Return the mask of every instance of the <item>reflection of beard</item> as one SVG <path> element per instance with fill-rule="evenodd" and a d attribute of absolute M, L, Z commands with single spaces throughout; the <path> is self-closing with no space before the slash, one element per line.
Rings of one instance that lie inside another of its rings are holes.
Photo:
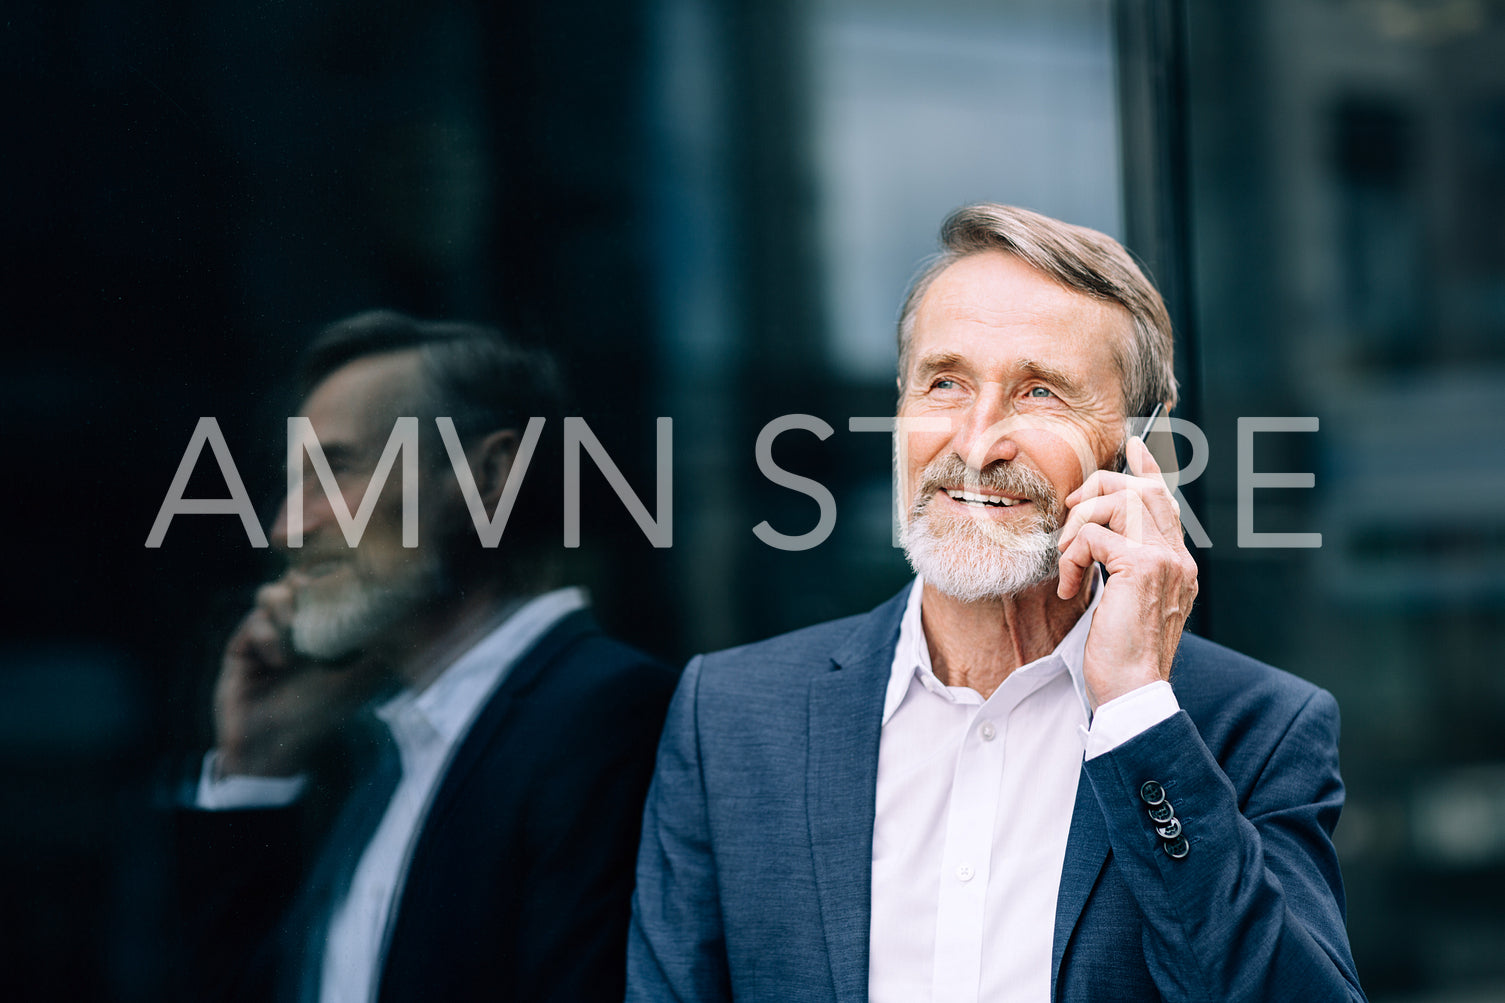
<path fill-rule="evenodd" d="M 1037 472 L 1013 463 L 996 462 L 979 473 L 971 470 L 952 452 L 934 460 L 924 470 L 901 537 L 905 553 L 914 570 L 943 593 L 964 602 L 1006 598 L 1046 581 L 1057 575 L 1059 554 L 1056 547 L 1061 520 L 1058 501 L 1049 482 Z M 1021 496 L 1032 502 L 1036 511 L 1023 526 L 994 522 L 985 511 L 959 517 L 928 507 L 936 491 L 946 487 Z"/>
<path fill-rule="evenodd" d="M 333 585 L 313 581 L 296 592 L 290 636 L 294 652 L 306 658 L 329 661 L 339 660 L 360 652 L 396 621 L 411 614 L 442 591 L 444 578 L 443 563 L 432 550 L 418 551 L 395 572 L 377 572 L 363 560 L 359 549 L 347 556 L 352 577 Z"/>

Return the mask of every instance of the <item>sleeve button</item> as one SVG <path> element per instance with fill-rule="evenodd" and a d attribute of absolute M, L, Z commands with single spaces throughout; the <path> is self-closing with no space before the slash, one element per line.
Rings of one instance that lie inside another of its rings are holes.
<path fill-rule="evenodd" d="M 1183 859 L 1189 854 L 1189 844 L 1184 835 L 1172 841 L 1168 841 L 1163 844 L 1165 852 L 1173 859 Z"/>
<path fill-rule="evenodd" d="M 1141 798 L 1147 805 L 1154 806 L 1158 805 L 1165 801 L 1165 795 L 1163 787 L 1158 781 L 1148 780 L 1141 785 L 1139 792 Z"/>
<path fill-rule="evenodd" d="M 1174 841 L 1182 836 L 1182 826 L 1178 819 L 1172 817 L 1165 825 L 1157 827 L 1156 831 L 1162 839 L 1169 841 Z"/>
<path fill-rule="evenodd" d="M 1174 817 L 1173 812 L 1173 807 L 1167 799 L 1160 804 L 1148 809 L 1147 813 L 1151 820 L 1158 824 L 1162 825 L 1168 822 Z"/>

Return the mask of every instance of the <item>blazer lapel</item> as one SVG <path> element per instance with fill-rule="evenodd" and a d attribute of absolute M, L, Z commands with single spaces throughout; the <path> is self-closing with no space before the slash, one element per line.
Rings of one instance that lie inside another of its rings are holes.
<path fill-rule="evenodd" d="M 1076 798 L 1059 888 L 1053 944 L 1051 978 L 1051 999 L 1055 1000 L 1059 973 L 1065 950 L 1088 898 L 1108 857 L 1110 845 L 1105 821 L 1086 773 L 1084 765 L 1079 775 Z"/>
<path fill-rule="evenodd" d="M 813 678 L 809 698 L 809 747 L 807 781 L 807 807 L 817 892 L 836 999 L 842 1003 L 859 1003 L 867 999 L 871 864 L 878 756 L 883 702 L 907 590 L 869 614 L 832 658 L 830 670 Z"/>

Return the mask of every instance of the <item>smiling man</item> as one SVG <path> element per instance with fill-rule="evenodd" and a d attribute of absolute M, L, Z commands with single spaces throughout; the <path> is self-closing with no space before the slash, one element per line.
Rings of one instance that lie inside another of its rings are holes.
<path fill-rule="evenodd" d="M 538 507 L 556 500 L 549 492 L 522 493 L 497 548 L 481 546 L 466 493 L 491 515 L 502 502 L 530 418 L 559 415 L 558 379 L 551 360 L 485 328 L 372 311 L 334 324 L 311 345 L 304 366 L 303 426 L 315 439 L 290 459 L 304 465 L 301 484 L 277 515 L 270 537 L 288 562 L 285 576 L 265 587 L 227 646 L 215 696 L 216 750 L 207 757 L 190 810 L 180 813 L 190 952 L 185 995 L 196 1000 L 402 1001 L 423 1000 L 613 1001 L 621 998 L 633 856 L 653 751 L 675 676 L 667 668 L 600 632 L 581 589 L 558 587 Z M 387 751 L 373 757 L 313 854 L 300 854 L 305 802 L 331 796 L 309 772 L 331 744 L 366 733 Z M 416 432 L 403 446 L 413 463 L 395 463 L 389 444 L 404 421 Z M 353 541 L 341 523 L 351 512 L 365 526 Z M 436 419 L 453 421 L 453 443 L 443 442 Z"/>
<path fill-rule="evenodd" d="M 671 707 L 646 812 L 629 951 L 630 1001 L 792 1000 L 963 1003 L 978 1001 L 1362 1000 L 1346 938 L 1340 877 L 1330 838 L 1342 803 L 1335 702 L 1323 690 L 1182 631 L 1198 585 L 1174 501 L 1142 441 L 1125 437 L 1130 419 L 1175 402 L 1169 322 L 1159 296 L 1121 246 L 1104 235 L 1011 207 L 986 204 L 959 209 L 942 227 L 943 253 L 910 290 L 900 322 L 899 457 L 909 509 L 902 537 L 917 580 L 874 612 L 691 661 Z"/>

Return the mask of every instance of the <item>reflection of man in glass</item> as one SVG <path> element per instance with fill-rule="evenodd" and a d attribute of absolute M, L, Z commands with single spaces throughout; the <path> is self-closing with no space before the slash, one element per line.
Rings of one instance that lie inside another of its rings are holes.
<path fill-rule="evenodd" d="M 647 807 L 629 952 L 629 1001 L 768 1000 L 978 1003 L 1361 1000 L 1343 923 L 1342 892 L 1330 835 L 1342 803 L 1335 702 L 1317 687 L 1181 631 L 1198 588 L 1175 502 L 1142 440 L 1125 438 L 1129 420 L 1175 402 L 1169 322 L 1160 297 L 1122 247 L 1104 235 L 1010 207 L 981 204 L 957 211 L 942 228 L 944 253 L 911 290 L 900 325 L 899 468 L 910 504 L 903 539 L 918 579 L 878 610 L 692 661 L 671 707 Z"/>
<path fill-rule="evenodd" d="M 392 313 L 369 313 L 333 325 L 312 345 L 305 362 L 303 415 L 318 444 L 292 458 L 305 464 L 301 495 L 283 506 L 271 536 L 288 557 L 287 575 L 266 587 L 229 643 L 215 698 L 217 749 L 207 757 L 192 811 L 185 812 L 184 877 L 197 944 L 193 991 L 213 998 L 619 1000 L 632 859 L 653 750 L 673 674 L 599 632 L 578 589 L 557 589 L 538 510 L 557 496 L 521 491 L 498 549 L 481 547 L 471 506 L 495 514 L 514 468 L 527 463 L 527 419 L 560 413 L 558 381 L 548 359 L 473 325 L 423 323 Z M 307 771 L 329 744 L 368 719 L 361 709 L 392 688 L 375 710 L 380 747 L 310 861 L 298 860 L 299 804 Z M 400 419 L 417 417 L 417 464 L 411 471 L 388 448 Z M 403 474 L 417 474 L 417 526 L 405 525 Z M 456 436 L 444 443 L 435 419 L 452 419 Z M 345 535 L 364 513 L 368 518 L 355 547 Z M 319 455 L 338 494 L 325 494 Z"/>

